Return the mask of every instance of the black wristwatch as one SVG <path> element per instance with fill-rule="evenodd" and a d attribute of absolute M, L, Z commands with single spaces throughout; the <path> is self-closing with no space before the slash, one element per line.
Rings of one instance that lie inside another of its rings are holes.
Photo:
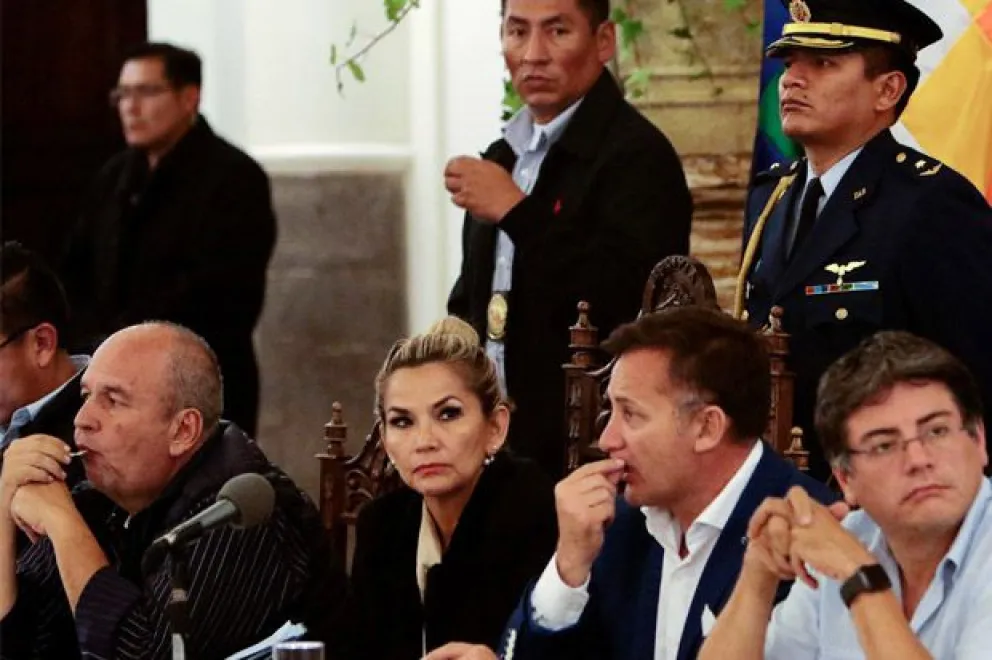
<path fill-rule="evenodd" d="M 883 568 L 878 563 L 862 566 L 849 578 L 841 585 L 840 594 L 845 605 L 849 608 L 859 595 L 867 592 L 871 593 L 883 591 L 891 588 L 891 583 Z"/>

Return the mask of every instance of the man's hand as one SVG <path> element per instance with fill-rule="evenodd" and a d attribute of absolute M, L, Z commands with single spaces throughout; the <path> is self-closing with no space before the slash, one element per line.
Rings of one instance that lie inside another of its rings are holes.
<path fill-rule="evenodd" d="M 793 522 L 793 512 L 788 502 L 780 498 L 767 498 L 757 509 L 750 520 L 747 533 L 748 547 L 745 556 L 745 566 L 766 583 L 773 578 L 776 583 L 780 580 L 794 580 L 797 574 L 790 560 L 791 529 Z"/>
<path fill-rule="evenodd" d="M 457 156 L 448 161 L 444 171 L 445 185 L 455 205 L 467 211 L 481 221 L 489 223 L 499 223 L 510 210 L 526 197 L 506 170 L 496 163 L 482 159 L 466 156 Z"/>
<path fill-rule="evenodd" d="M 605 530 L 614 518 L 617 488 L 624 466 L 624 461 L 615 459 L 607 459 L 582 466 L 556 485 L 555 493 L 559 530 L 559 539 L 557 549 L 557 570 L 564 583 L 572 587 L 578 587 L 585 582 L 604 542 Z"/>
<path fill-rule="evenodd" d="M 70 447 L 57 438 L 46 435 L 36 434 L 17 439 L 8 447 L 3 456 L 3 466 L 0 472 L 0 515 L 5 516 L 9 515 L 11 500 L 19 487 L 32 483 L 45 484 L 64 480 L 66 476 L 64 468 L 70 461 Z"/>
<path fill-rule="evenodd" d="M 63 481 L 54 481 L 50 483 L 30 483 L 18 488 L 10 504 L 10 515 L 18 526 L 35 542 L 40 538 L 48 535 L 52 525 L 57 524 L 58 516 L 75 512 L 75 506 L 67 486 Z"/>
<path fill-rule="evenodd" d="M 424 656 L 423 660 L 498 660 L 498 656 L 489 648 L 483 645 L 471 645 L 463 643 L 453 642 L 445 645 Z"/>
<path fill-rule="evenodd" d="M 792 526 L 790 545 L 793 565 L 805 565 L 837 581 L 844 581 L 856 572 L 861 566 L 878 562 L 863 544 L 841 525 L 836 514 L 842 513 L 839 507 L 828 508 L 812 499 L 803 489 L 795 487 L 789 491 L 787 498 L 797 523 Z"/>

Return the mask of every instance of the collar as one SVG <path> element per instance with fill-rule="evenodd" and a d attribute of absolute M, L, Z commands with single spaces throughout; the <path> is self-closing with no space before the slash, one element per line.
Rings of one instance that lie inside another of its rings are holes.
<path fill-rule="evenodd" d="M 422 602 L 426 591 L 427 576 L 428 570 L 442 561 L 442 545 L 436 527 L 430 514 L 425 501 L 422 501 L 421 521 L 416 556 L 416 576 Z"/>
<path fill-rule="evenodd" d="M 745 460 L 721 491 L 692 523 L 685 534 L 685 543 L 690 555 L 714 532 L 718 534 L 723 531 L 741 496 L 751 479 L 763 455 L 764 447 L 762 441 L 757 441 Z M 645 517 L 647 530 L 667 552 L 678 552 L 681 544 L 682 531 L 678 522 L 669 510 L 650 506 L 640 508 Z"/>
<path fill-rule="evenodd" d="M 814 178 L 818 176 L 824 191 L 824 198 L 829 199 L 834 191 L 837 187 L 858 156 L 864 150 L 864 144 L 842 158 L 825 172 L 819 175 L 814 171 L 811 164 L 807 159 L 806 170 L 806 186 L 808 186 L 810 181 Z"/>
<path fill-rule="evenodd" d="M 533 151 L 552 145 L 561 137 L 574 114 L 582 102 L 583 97 L 569 106 L 551 121 L 544 125 L 534 123 L 533 114 L 527 106 L 522 107 L 507 123 L 503 129 L 504 138 L 518 157 L 528 151 Z"/>
<path fill-rule="evenodd" d="M 90 359 L 88 355 L 80 354 L 70 356 L 71 361 L 75 368 L 74 374 L 57 388 L 39 399 L 18 409 L 13 413 L 9 425 L 0 427 L 0 436 L 6 435 L 8 429 L 22 427 L 33 421 L 44 406 L 59 395 L 78 374 L 88 366 Z"/>

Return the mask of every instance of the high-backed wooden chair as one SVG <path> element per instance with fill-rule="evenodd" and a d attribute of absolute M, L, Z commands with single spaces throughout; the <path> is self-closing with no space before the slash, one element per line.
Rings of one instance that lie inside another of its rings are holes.
<path fill-rule="evenodd" d="M 316 455 L 320 465 L 319 508 L 323 523 L 331 537 L 335 561 L 340 562 L 342 570 L 350 567 L 350 557 L 354 546 L 352 532 L 361 508 L 374 498 L 398 488 L 401 482 L 397 473 L 386 455 L 381 439 L 381 422 L 376 422 L 367 436 L 360 451 L 355 456 L 348 456 L 345 451 L 348 427 L 343 418 L 343 408 L 339 402 L 333 402 L 331 421 L 324 425 L 325 452 Z"/>
<path fill-rule="evenodd" d="M 571 361 L 564 365 L 566 394 L 565 424 L 566 434 L 566 470 L 570 472 L 583 463 L 603 457 L 595 444 L 606 424 L 608 416 L 605 393 L 613 362 L 605 364 L 605 357 L 599 347 L 598 329 L 589 322 L 589 304 L 581 301 L 578 306 L 578 322 L 570 328 Z M 802 447 L 802 430 L 792 426 L 793 412 L 793 374 L 787 369 L 788 337 L 781 329 L 781 308 L 773 308 L 767 326 L 759 330 L 767 344 L 770 357 L 772 390 L 770 414 L 765 439 L 780 453 L 802 470 L 808 470 L 808 452 Z M 719 309 L 712 279 L 702 262 L 690 257 L 672 256 L 660 261 L 652 271 L 645 288 L 640 315 L 686 305 L 702 305 Z"/>

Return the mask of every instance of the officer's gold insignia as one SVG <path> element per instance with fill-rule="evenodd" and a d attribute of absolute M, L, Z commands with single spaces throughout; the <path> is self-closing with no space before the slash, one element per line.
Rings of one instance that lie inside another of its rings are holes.
<path fill-rule="evenodd" d="M 790 15 L 793 21 L 801 23 L 807 23 L 811 21 L 812 17 L 810 8 L 804 0 L 791 0 L 789 7 Z"/>
<path fill-rule="evenodd" d="M 938 173 L 941 169 L 943 165 L 942 163 L 939 163 L 931 169 L 921 172 L 920 175 L 922 177 L 932 176 Z"/>
<path fill-rule="evenodd" d="M 867 188 L 864 187 L 854 192 L 853 197 L 854 200 L 857 200 L 863 197 L 867 194 Z"/>
<path fill-rule="evenodd" d="M 900 153 L 896 156 L 896 160 L 898 163 L 902 163 L 906 161 L 907 157 L 908 156 L 904 153 Z"/>
<path fill-rule="evenodd" d="M 839 286 L 843 285 L 843 280 L 844 276 L 865 265 L 867 262 L 863 260 L 861 261 L 855 261 L 844 264 L 833 263 L 828 265 L 823 269 L 837 276 L 836 284 Z"/>
<path fill-rule="evenodd" d="M 922 170 L 926 165 L 927 164 L 925 160 L 920 160 L 915 163 L 916 168 Z"/>

